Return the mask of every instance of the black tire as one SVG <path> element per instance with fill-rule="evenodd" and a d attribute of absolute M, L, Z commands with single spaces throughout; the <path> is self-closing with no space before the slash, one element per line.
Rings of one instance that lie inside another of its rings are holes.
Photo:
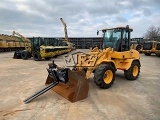
<path fill-rule="evenodd" d="M 133 61 L 129 69 L 124 71 L 125 78 L 132 81 L 137 79 L 139 75 L 140 71 L 140 65 L 138 61 Z"/>
<path fill-rule="evenodd" d="M 156 53 L 156 56 L 159 57 L 160 57 L 160 53 Z"/>
<path fill-rule="evenodd" d="M 114 67 L 110 64 L 100 64 L 95 70 L 94 77 L 94 81 L 96 85 L 103 89 L 106 89 L 111 87 L 115 80 L 115 71 Z M 108 77 L 108 80 L 106 80 L 105 81 L 105 77 L 107 79 L 108 76 L 105 76 L 107 75 L 106 72 L 109 72 L 110 77 L 109 75 L 110 78 L 111 76 L 110 80 Z"/>
<path fill-rule="evenodd" d="M 139 53 L 141 49 L 141 45 L 137 45 L 136 49 Z"/>
<path fill-rule="evenodd" d="M 41 59 L 41 56 L 39 52 L 35 52 L 33 56 L 34 60 L 37 61 L 41 61 L 42 57 Z"/>
<path fill-rule="evenodd" d="M 23 60 L 27 60 L 28 58 L 28 51 L 22 51 L 21 56 L 21 57 Z"/>
<path fill-rule="evenodd" d="M 46 57 L 45 60 L 50 60 L 52 58 L 50 57 Z"/>
<path fill-rule="evenodd" d="M 14 52 L 13 60 L 14 59 L 21 59 L 21 51 L 17 50 Z"/>
<path fill-rule="evenodd" d="M 143 53 L 147 56 L 150 56 L 152 54 L 150 53 Z"/>

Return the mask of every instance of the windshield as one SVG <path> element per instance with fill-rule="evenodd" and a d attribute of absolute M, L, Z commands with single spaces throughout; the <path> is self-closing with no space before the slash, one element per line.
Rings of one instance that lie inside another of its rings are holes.
<path fill-rule="evenodd" d="M 107 30 L 103 31 L 104 35 L 104 37 L 103 41 L 104 39 L 103 44 L 103 48 L 111 47 L 112 49 L 114 46 L 116 42 L 117 44 L 117 41 L 121 39 L 121 29 L 110 29 L 112 30 Z"/>

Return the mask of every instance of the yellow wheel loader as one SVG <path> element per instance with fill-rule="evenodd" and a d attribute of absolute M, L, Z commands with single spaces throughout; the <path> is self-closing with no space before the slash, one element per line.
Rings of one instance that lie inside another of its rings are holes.
<path fill-rule="evenodd" d="M 155 40 L 146 40 L 144 43 L 142 51 L 146 56 L 149 56 L 154 53 L 155 55 L 156 53 L 156 56 L 160 57 L 160 42 Z"/>
<path fill-rule="evenodd" d="M 104 29 L 102 30 L 103 34 L 103 49 L 101 50 L 96 47 L 89 52 L 87 53 L 76 53 L 77 56 L 75 57 L 77 62 L 73 64 L 73 69 L 71 70 L 69 69 L 70 65 L 68 63 L 72 61 L 73 60 L 66 57 L 65 61 L 67 61 L 66 64 L 66 68 L 61 68 L 54 63 L 49 64 L 48 75 L 46 82 L 47 87 L 25 100 L 24 102 L 27 103 L 50 89 L 51 89 L 70 101 L 75 102 L 84 99 L 88 96 L 89 86 L 88 80 L 86 80 L 90 77 L 91 73 L 94 73 L 94 81 L 97 86 L 103 89 L 105 89 L 110 88 L 113 84 L 115 80 L 115 72 L 118 70 L 123 70 L 125 78 L 132 81 L 137 79 L 139 75 L 140 71 L 140 56 L 138 51 L 133 49 L 130 49 L 130 34 L 133 30 L 127 25 L 126 27 L 119 27 L 108 29 Z M 73 56 L 70 58 L 74 58 Z"/>
<path fill-rule="evenodd" d="M 71 51 L 71 50 L 67 45 L 66 43 L 61 40 L 57 40 L 58 45 L 54 46 L 49 43 L 49 41 L 42 39 L 44 38 L 38 37 L 33 37 L 33 39 L 31 41 L 31 46 L 27 46 L 26 45 L 25 50 L 21 50 L 15 51 L 13 58 L 15 59 L 19 59 L 23 58 L 21 59 L 26 60 L 29 58 L 34 57 L 32 58 L 36 61 L 40 61 L 44 58 L 45 60 L 49 60 L 55 56 L 67 53 Z"/>
<path fill-rule="evenodd" d="M 155 53 L 157 57 L 160 57 L 160 40 L 158 43 L 157 41 L 156 49 Z"/>
<path fill-rule="evenodd" d="M 135 49 L 136 50 L 140 53 L 141 53 L 143 46 L 144 41 L 143 38 L 132 38 L 130 42 L 131 48 L 131 49 Z"/>
<path fill-rule="evenodd" d="M 44 39 L 39 37 L 38 38 L 34 38 L 31 40 L 31 44 L 30 46 L 26 46 L 25 49 L 26 50 L 19 50 L 15 51 L 13 58 L 15 59 L 19 59 L 23 58 L 21 59 L 26 60 L 29 58 L 33 57 L 35 61 L 39 61 L 43 58 L 47 59 L 45 60 L 50 60 L 54 55 L 55 57 L 55 48 L 52 46 L 47 46 Z"/>

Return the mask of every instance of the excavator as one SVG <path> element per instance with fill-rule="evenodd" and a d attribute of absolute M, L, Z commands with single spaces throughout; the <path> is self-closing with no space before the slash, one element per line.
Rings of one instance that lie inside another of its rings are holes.
<path fill-rule="evenodd" d="M 31 43 L 31 41 L 30 40 L 19 33 L 15 31 L 13 31 L 12 34 L 12 36 L 15 36 L 16 35 L 20 37 L 23 41 L 24 42 L 20 42 L 20 46 L 25 48 L 25 49 L 30 51 Z"/>
<path fill-rule="evenodd" d="M 27 41 L 22 38 L 24 37 L 19 36 L 15 36 L 16 32 L 14 31 L 12 35 L 10 35 L 0 34 L 0 51 L 4 52 L 7 51 L 23 50 L 26 49 L 24 48 L 30 44 L 30 41 L 27 40 Z"/>
<path fill-rule="evenodd" d="M 130 29 L 128 24 L 126 27 L 119 27 L 103 29 L 101 30 L 103 34 L 103 49 L 99 49 L 96 47 L 89 52 L 87 53 L 83 53 L 79 52 L 75 54 L 78 57 L 75 57 L 77 62 L 73 64 L 72 68 L 69 68 L 66 62 L 66 67 L 60 67 L 53 62 L 48 64 L 49 68 L 47 68 L 48 74 L 48 76 L 45 83 L 47 86 L 41 90 L 30 97 L 24 100 L 25 103 L 28 103 L 37 97 L 41 95 L 51 89 L 71 102 L 74 102 L 87 98 L 89 89 L 89 78 L 92 73 L 94 74 L 94 79 L 93 77 L 94 82 L 99 88 L 106 89 L 110 88 L 113 84 L 115 80 L 115 75 L 117 70 L 121 70 L 124 71 L 124 77 L 128 80 L 133 81 L 137 79 L 139 75 L 140 71 L 141 64 L 140 63 L 140 55 L 138 51 L 133 49 L 130 49 L 130 35 L 133 30 L 131 27 Z M 99 31 L 97 31 L 97 34 L 99 34 Z M 68 60 L 67 62 L 71 61 L 72 60 Z"/>
<path fill-rule="evenodd" d="M 30 43 L 31 41 L 30 40 L 19 33 L 15 31 L 12 32 L 12 36 L 18 35 L 16 36 L 18 36 L 25 42 L 26 42 Z"/>

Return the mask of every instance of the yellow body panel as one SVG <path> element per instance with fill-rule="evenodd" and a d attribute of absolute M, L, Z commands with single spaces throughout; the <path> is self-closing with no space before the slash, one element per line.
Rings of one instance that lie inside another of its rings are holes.
<path fill-rule="evenodd" d="M 139 52 L 135 50 L 132 50 L 128 51 L 121 52 L 113 51 L 109 51 L 108 54 L 109 55 L 105 54 L 105 55 L 99 58 L 96 63 L 98 65 L 105 62 L 110 62 L 114 64 L 117 69 L 125 69 L 125 70 L 129 69 L 130 66 L 133 60 L 138 60 L 140 59 Z M 106 55 L 107 55 L 108 56 L 104 56 Z"/>
<path fill-rule="evenodd" d="M 57 47 L 51 46 L 40 46 L 40 54 L 42 58 L 51 57 L 55 57 L 53 56 L 59 55 L 70 52 L 70 49 L 61 49 L 64 47 L 60 46 L 55 46 Z M 51 51 L 51 52 L 47 52 L 47 54 L 45 50 L 47 49 L 51 49 Z M 58 50 L 56 50 L 53 49 L 57 49 Z M 54 50 L 53 52 L 52 50 L 53 50 Z"/>
<path fill-rule="evenodd" d="M 142 49 L 142 52 L 145 53 L 158 53 L 160 50 L 156 50 L 158 42 L 157 41 L 153 41 L 152 44 L 152 48 L 150 50 L 146 50 Z"/>
<path fill-rule="evenodd" d="M 15 47 L 20 47 L 20 43 L 19 42 L 15 42 Z"/>
<path fill-rule="evenodd" d="M 85 69 L 87 69 L 86 76 L 87 80 L 88 79 L 90 75 L 93 71 L 94 70 L 95 70 L 97 66 L 103 63 L 111 63 L 115 68 L 116 69 L 127 70 L 129 69 L 131 65 L 133 60 L 135 60 L 139 61 L 140 57 L 139 52 L 135 50 L 124 51 L 122 52 L 112 51 L 111 48 L 107 48 L 101 51 L 100 52 L 97 48 L 93 50 L 85 55 L 79 54 L 81 53 L 77 54 L 78 62 L 76 66 L 76 68 L 80 70 Z"/>
<path fill-rule="evenodd" d="M 25 46 L 24 42 L 20 42 L 20 47 L 25 47 Z"/>
<path fill-rule="evenodd" d="M 15 47 L 13 42 L 8 42 L 8 47 L 13 48 Z"/>
<path fill-rule="evenodd" d="M 47 54 L 45 50 L 48 49 L 53 49 L 53 46 L 40 46 L 40 54 L 42 58 L 50 57 L 54 57 L 56 54 L 55 53 L 57 52 L 53 52 L 51 51 L 52 52 L 47 52 Z"/>
<path fill-rule="evenodd" d="M 55 52 L 51 52 L 45 53 L 44 51 L 40 51 L 40 54 L 42 58 L 50 57 L 54 57 L 56 55 Z"/>
<path fill-rule="evenodd" d="M 7 48 L 8 46 L 7 42 L 5 41 L 0 41 L 0 47 L 3 48 Z"/>
<path fill-rule="evenodd" d="M 115 65 L 117 69 L 126 70 L 128 70 L 130 67 L 132 63 L 132 61 L 135 59 L 126 59 L 122 60 L 116 59 L 117 60 L 113 60 L 115 61 Z"/>

